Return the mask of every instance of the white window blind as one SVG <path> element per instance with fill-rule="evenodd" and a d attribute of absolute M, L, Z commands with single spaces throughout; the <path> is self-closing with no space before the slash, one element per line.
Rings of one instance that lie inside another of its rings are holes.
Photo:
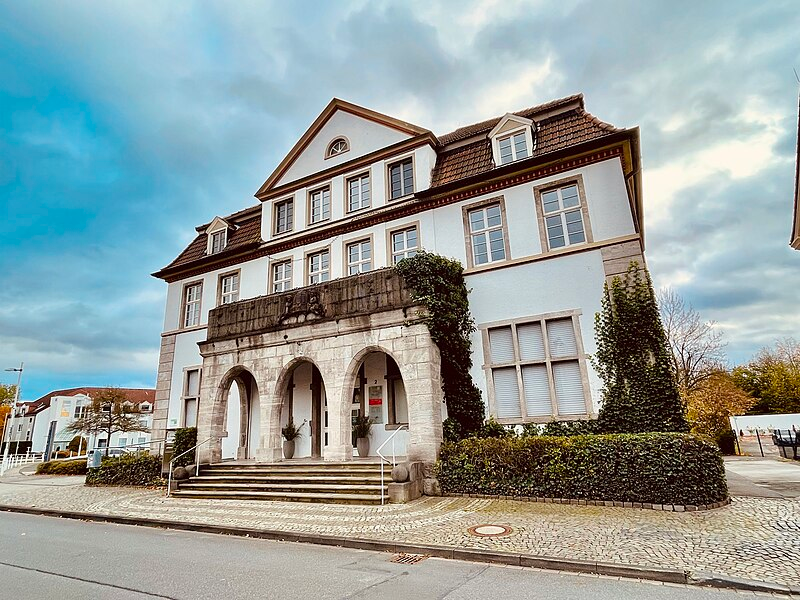
<path fill-rule="evenodd" d="M 565 357 L 577 356 L 577 346 L 572 319 L 568 318 L 566 319 L 559 319 L 547 322 L 548 342 L 551 358 Z"/>
<path fill-rule="evenodd" d="M 546 365 L 531 365 L 522 367 L 522 375 L 526 408 L 528 416 L 547 416 L 552 414 L 552 406 L 550 398 L 550 392 Z"/>
<path fill-rule="evenodd" d="M 197 396 L 199 393 L 199 370 L 195 369 L 187 371 L 186 392 L 186 396 Z"/>
<path fill-rule="evenodd" d="M 545 350 L 541 324 L 537 323 L 530 323 L 517 326 L 517 333 L 521 361 L 541 360 L 545 360 Z"/>
<path fill-rule="evenodd" d="M 521 417 L 521 408 L 519 400 L 519 389 L 517 377 L 517 371 L 515 367 L 493 369 L 492 373 L 493 377 L 496 409 L 498 418 L 517 418 Z"/>
<path fill-rule="evenodd" d="M 491 353 L 491 359 L 493 364 L 502 364 L 515 362 L 515 357 L 513 339 L 510 326 L 489 330 L 489 337 Z"/>
<path fill-rule="evenodd" d="M 553 373 L 558 410 L 559 414 L 570 415 L 585 414 L 586 410 L 580 369 L 578 361 L 565 361 L 553 363 Z"/>

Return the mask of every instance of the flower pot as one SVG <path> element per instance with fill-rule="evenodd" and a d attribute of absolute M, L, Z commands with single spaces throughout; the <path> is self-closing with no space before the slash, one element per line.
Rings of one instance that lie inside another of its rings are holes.
<path fill-rule="evenodd" d="M 292 459 L 294 455 L 295 451 L 295 440 L 283 440 L 283 454 L 285 459 Z"/>
<path fill-rule="evenodd" d="M 364 437 L 362 438 L 357 438 L 357 449 L 359 457 L 367 457 L 369 454 L 370 446 L 370 442 L 369 438 Z"/>

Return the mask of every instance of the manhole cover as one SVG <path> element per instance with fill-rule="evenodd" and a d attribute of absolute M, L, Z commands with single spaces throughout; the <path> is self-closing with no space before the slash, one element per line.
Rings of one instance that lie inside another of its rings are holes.
<path fill-rule="evenodd" d="M 390 562 L 402 564 L 415 564 L 427 558 L 427 555 L 418 554 L 398 553 L 399 554 L 394 554 L 390 560 Z"/>
<path fill-rule="evenodd" d="M 514 531 L 509 527 L 500 525 L 488 524 L 484 524 L 468 528 L 470 534 L 481 537 L 496 537 L 508 535 Z"/>

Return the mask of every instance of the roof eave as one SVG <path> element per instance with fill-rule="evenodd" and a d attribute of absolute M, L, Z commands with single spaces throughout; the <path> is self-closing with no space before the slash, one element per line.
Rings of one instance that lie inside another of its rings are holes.
<path fill-rule="evenodd" d="M 241 254 L 245 254 L 261 246 L 261 240 L 240 245 L 230 249 L 214 254 L 214 261 L 208 261 L 209 256 L 207 255 L 189 262 L 174 266 L 167 266 L 151 274 L 152 277 L 167 281 L 169 277 L 184 270 L 196 267 L 198 265 L 206 263 L 212 265 L 218 263 L 222 263 Z"/>

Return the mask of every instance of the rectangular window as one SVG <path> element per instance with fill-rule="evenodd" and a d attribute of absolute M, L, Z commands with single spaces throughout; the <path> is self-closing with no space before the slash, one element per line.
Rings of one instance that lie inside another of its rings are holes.
<path fill-rule="evenodd" d="M 508 422 L 547 420 L 558 417 L 571 417 L 587 415 L 587 398 L 583 382 L 582 367 L 583 358 L 579 353 L 577 327 L 572 317 L 538 319 L 489 329 L 487 356 L 494 395 L 494 409 L 498 420 Z"/>
<path fill-rule="evenodd" d="M 293 199 L 290 198 L 276 203 L 275 206 L 275 220 L 274 227 L 275 235 L 292 231 L 293 227 Z"/>
<path fill-rule="evenodd" d="M 124 448 L 125 447 L 127 446 L 127 438 L 119 438 L 119 446 Z"/>
<path fill-rule="evenodd" d="M 199 402 L 200 380 L 200 369 L 187 369 L 184 373 L 184 386 L 183 393 L 184 415 L 184 427 L 196 427 L 198 400 Z"/>
<path fill-rule="evenodd" d="M 389 175 L 390 200 L 394 200 L 414 193 L 413 168 L 413 163 L 411 158 L 389 165 L 388 169 Z"/>
<path fill-rule="evenodd" d="M 577 184 L 571 184 L 560 188 L 542 192 L 541 200 L 549 249 L 554 249 L 587 242 L 583 219 L 582 207 Z"/>
<path fill-rule="evenodd" d="M 347 180 L 348 212 L 354 212 L 369 207 L 371 194 L 370 189 L 370 178 L 368 173 L 366 173 Z"/>
<path fill-rule="evenodd" d="M 202 289 L 202 283 L 194 283 L 186 286 L 184 290 L 184 305 L 183 326 L 188 327 L 197 326 L 200 322 L 201 299 Z"/>
<path fill-rule="evenodd" d="M 307 259 L 308 263 L 308 284 L 311 285 L 322 282 L 328 281 L 330 277 L 330 255 L 328 250 L 319 252 L 308 255 Z"/>
<path fill-rule="evenodd" d="M 220 230 L 222 231 L 217 231 L 211 234 L 211 239 L 210 250 L 211 254 L 214 254 L 220 252 L 224 249 L 226 240 L 226 234 L 225 230 Z"/>
<path fill-rule="evenodd" d="M 309 196 L 310 208 L 310 222 L 312 224 L 324 221 L 330 219 L 330 187 L 326 187 L 310 192 Z"/>
<path fill-rule="evenodd" d="M 392 232 L 390 241 L 391 247 L 392 264 L 396 264 L 403 259 L 413 257 L 417 252 L 419 248 L 419 237 L 416 225 L 405 229 Z"/>
<path fill-rule="evenodd" d="M 367 239 L 352 243 L 346 245 L 346 250 L 348 269 L 348 275 L 352 275 L 367 272 L 372 270 L 372 255 L 371 240 Z"/>
<path fill-rule="evenodd" d="M 501 164 L 506 164 L 514 161 L 523 159 L 529 157 L 525 132 L 518 132 L 518 133 L 498 139 L 498 144 L 500 152 L 500 156 Z"/>
<path fill-rule="evenodd" d="M 292 288 L 292 264 L 291 260 L 275 263 L 272 268 L 272 292 L 277 293 L 287 291 Z"/>
<path fill-rule="evenodd" d="M 239 300 L 239 272 L 221 276 L 220 281 L 220 305 L 236 302 Z"/>
<path fill-rule="evenodd" d="M 498 203 L 469 211 L 468 216 L 471 244 L 472 257 L 474 266 L 505 260 L 506 256 L 505 243 L 503 228 L 503 217 L 500 204 Z"/>

